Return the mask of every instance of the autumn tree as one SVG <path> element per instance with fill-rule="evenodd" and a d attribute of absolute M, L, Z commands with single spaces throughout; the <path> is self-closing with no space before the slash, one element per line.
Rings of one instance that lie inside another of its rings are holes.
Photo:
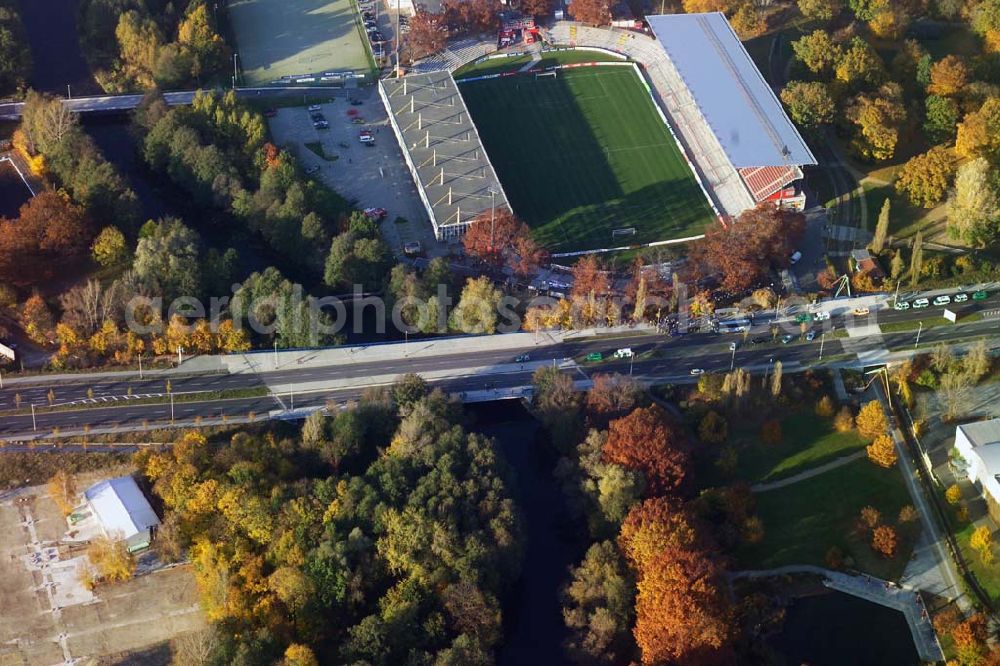
<path fill-rule="evenodd" d="M 21 310 L 20 323 L 28 338 L 39 344 L 45 344 L 50 341 L 55 323 L 53 316 L 46 302 L 38 292 L 34 292 L 24 303 Z"/>
<path fill-rule="evenodd" d="M 961 93 L 972 77 L 972 72 L 970 68 L 960 56 L 954 55 L 948 55 L 933 65 L 930 73 L 931 81 L 927 89 L 928 93 L 945 97 L 949 97 Z"/>
<path fill-rule="evenodd" d="M 474 256 L 495 267 L 507 265 L 518 275 L 524 277 L 531 274 L 545 258 L 544 250 L 534 241 L 529 227 L 505 207 L 495 211 L 491 210 L 484 211 L 474 219 L 463 237 L 463 247 L 469 255 Z"/>
<path fill-rule="evenodd" d="M 817 403 L 815 409 L 816 415 L 822 418 L 829 418 L 833 416 L 835 412 L 835 406 L 832 398 L 828 395 L 824 395 Z"/>
<path fill-rule="evenodd" d="M 851 144 L 854 150 L 863 158 L 879 161 L 891 158 L 895 153 L 900 131 L 907 116 L 902 100 L 901 89 L 898 84 L 890 83 L 883 86 L 874 94 L 863 93 L 854 98 L 846 110 L 846 118 L 856 126 L 856 132 Z"/>
<path fill-rule="evenodd" d="M 549 432 L 557 449 L 561 451 L 566 451 L 578 442 L 584 433 L 581 415 L 581 395 L 576 392 L 572 377 L 551 366 L 544 366 L 537 369 L 532 375 L 533 393 L 533 403 L 543 424 Z"/>
<path fill-rule="evenodd" d="M 46 190 L 31 198 L 20 209 L 18 219 L 0 218 L 0 277 L 15 283 L 31 283 L 50 274 L 54 265 L 79 255 L 88 247 L 91 235 L 88 220 L 82 208 L 72 203 L 66 192 Z"/>
<path fill-rule="evenodd" d="M 698 431 L 699 438 L 702 442 L 716 444 L 723 444 L 728 438 L 728 423 L 724 417 L 714 410 L 709 410 L 702 419 L 699 424 Z"/>
<path fill-rule="evenodd" d="M 871 441 L 875 440 L 879 435 L 885 435 L 888 431 L 888 424 L 881 404 L 877 399 L 869 402 L 864 405 L 859 412 L 856 418 L 856 426 L 859 434 L 864 438 Z"/>
<path fill-rule="evenodd" d="M 872 538 L 872 548 L 884 557 L 890 559 L 895 555 L 898 541 L 896 530 L 892 527 L 888 525 L 881 525 L 874 528 Z"/>
<path fill-rule="evenodd" d="M 908 160 L 899 173 L 895 185 L 896 192 L 905 193 L 908 199 L 913 205 L 931 208 L 938 204 L 947 192 L 956 169 L 956 162 L 952 150 L 943 146 L 934 146 L 929 151 Z"/>
<path fill-rule="evenodd" d="M 891 436 L 887 434 L 879 434 L 867 448 L 867 454 L 869 459 L 879 466 L 888 468 L 894 466 L 898 460 L 894 443 Z"/>
<path fill-rule="evenodd" d="M 283 660 L 280 666 L 318 666 L 319 663 L 311 648 L 302 644 L 294 643 L 289 645 L 285 651 Z"/>
<path fill-rule="evenodd" d="M 682 0 L 682 6 L 685 13 L 728 12 L 736 3 L 732 0 Z"/>
<path fill-rule="evenodd" d="M 593 376 L 593 384 L 586 396 L 586 407 L 591 427 L 604 428 L 610 420 L 623 416 L 639 405 L 643 398 L 644 391 L 637 381 L 630 376 L 617 373 L 610 374 L 600 373 Z"/>
<path fill-rule="evenodd" d="M 835 120 L 836 105 L 827 85 L 821 82 L 814 82 L 792 81 L 781 91 L 781 99 L 788 109 L 793 120 L 797 125 L 806 130 L 814 130 L 831 123 Z"/>
<path fill-rule="evenodd" d="M 637 409 L 627 416 L 610 422 L 606 441 L 603 450 L 603 457 L 606 462 L 619 464 L 627 468 L 642 471 L 652 493 L 659 494 L 675 491 L 683 481 L 687 473 L 688 457 L 683 448 L 683 434 L 669 422 L 666 414 L 656 405 Z"/>
<path fill-rule="evenodd" d="M 47 487 L 50 496 L 64 515 L 69 515 L 76 506 L 78 498 L 75 477 L 63 469 L 59 469 L 49 480 Z"/>
<path fill-rule="evenodd" d="M 993 536 L 990 527 L 986 525 L 982 525 L 974 530 L 970 540 L 970 545 L 980 556 L 984 564 L 992 564 L 994 557 L 992 549 Z"/>
<path fill-rule="evenodd" d="M 1000 155 L 1000 97 L 989 97 L 978 110 L 966 115 L 962 122 L 958 125 L 955 149 L 958 156 L 964 158 L 985 157 L 995 163 Z"/>
<path fill-rule="evenodd" d="M 107 226 L 101 230 L 91 246 L 92 256 L 97 263 L 104 267 L 111 267 L 123 264 L 127 257 L 128 251 L 125 238 L 121 231 L 116 226 Z"/>
<path fill-rule="evenodd" d="M 816 74 L 822 74 L 833 70 L 843 56 L 842 48 L 834 42 L 828 31 L 819 29 L 792 42 L 792 48 L 796 58 L 806 66 L 808 70 Z"/>
<path fill-rule="evenodd" d="M 761 431 L 761 441 L 766 444 L 771 446 L 775 446 L 781 443 L 783 439 L 782 427 L 780 421 L 776 419 L 768 419 L 762 424 Z"/>
<path fill-rule="evenodd" d="M 932 143 L 944 143 L 954 141 L 960 116 L 959 107 L 955 100 L 935 95 L 929 95 L 925 101 L 925 119 L 923 128 Z"/>
<path fill-rule="evenodd" d="M 488 277 L 482 276 L 478 278 L 469 278 L 463 290 L 458 304 L 452 312 L 448 323 L 452 329 L 463 333 L 480 334 L 495 334 L 498 321 L 498 308 L 502 294 Z"/>
<path fill-rule="evenodd" d="M 612 5 L 611 0 L 575 0 L 571 9 L 573 16 L 577 21 L 594 26 L 608 25 L 612 17 L 611 7 Z"/>
<path fill-rule="evenodd" d="M 855 89 L 861 86 L 870 86 L 877 85 L 882 82 L 886 74 L 884 63 L 872 46 L 861 37 L 854 37 L 837 61 L 834 72 L 837 81 Z"/>
<path fill-rule="evenodd" d="M 911 287 L 915 287 L 919 282 L 923 265 L 923 232 L 919 230 L 915 236 L 912 248 L 912 252 L 910 262 L 909 272 Z"/>
<path fill-rule="evenodd" d="M 843 10 L 843 3 L 839 0 L 797 0 L 798 7 L 804 17 L 811 20 L 824 21 L 829 21 L 840 14 Z"/>
<path fill-rule="evenodd" d="M 873 254 L 877 256 L 885 249 L 885 245 L 887 241 L 891 212 L 891 200 L 887 196 L 884 201 L 878 217 L 872 240 L 869 244 L 868 248 Z"/>
<path fill-rule="evenodd" d="M 904 35 L 911 22 L 912 18 L 906 8 L 896 3 L 886 2 L 876 11 L 868 23 L 869 29 L 873 35 L 881 39 L 898 40 Z"/>
<path fill-rule="evenodd" d="M 520 8 L 523 13 L 534 18 L 539 19 L 549 16 L 552 12 L 552 0 L 520 0 Z"/>
<path fill-rule="evenodd" d="M 849 407 L 845 405 L 839 411 L 834 419 L 834 429 L 838 432 L 849 432 L 855 428 L 855 419 Z"/>
<path fill-rule="evenodd" d="M 955 180 L 955 187 L 949 198 L 947 223 L 949 235 L 973 246 L 986 247 L 1000 237 L 1000 197 L 997 190 L 997 181 L 995 169 L 984 158 L 980 157 L 966 163 L 958 168 Z"/>
<path fill-rule="evenodd" d="M 104 536 L 97 536 L 91 540 L 87 548 L 87 557 L 90 563 L 96 570 L 98 578 L 110 582 L 118 582 L 130 579 L 134 573 L 136 564 L 132 556 L 128 551 L 124 540 L 112 540 Z"/>
<path fill-rule="evenodd" d="M 419 5 L 410 21 L 410 29 L 405 39 L 406 49 L 411 60 L 417 60 L 442 50 L 446 45 L 449 34 L 444 15 L 428 11 L 425 5 Z"/>
<path fill-rule="evenodd" d="M 606 296 L 611 289 L 610 273 L 597 256 L 591 253 L 580 258 L 572 267 L 573 286 L 571 292 L 571 297 L 575 299 L 585 299 L 593 295 L 600 297 Z"/>
<path fill-rule="evenodd" d="M 780 210 L 774 206 L 765 204 L 746 211 L 726 226 L 716 225 L 708 229 L 704 238 L 694 243 L 690 255 L 691 270 L 695 278 L 712 275 L 721 275 L 721 287 L 732 292 L 741 292 L 753 286 L 764 278 L 772 266 L 785 267 L 804 229 L 804 218 L 799 214 Z"/>

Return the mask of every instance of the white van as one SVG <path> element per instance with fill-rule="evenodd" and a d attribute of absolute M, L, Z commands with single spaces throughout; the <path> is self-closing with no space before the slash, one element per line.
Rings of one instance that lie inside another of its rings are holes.
<path fill-rule="evenodd" d="M 635 355 L 631 348 L 620 348 L 614 354 L 615 358 L 631 358 Z"/>

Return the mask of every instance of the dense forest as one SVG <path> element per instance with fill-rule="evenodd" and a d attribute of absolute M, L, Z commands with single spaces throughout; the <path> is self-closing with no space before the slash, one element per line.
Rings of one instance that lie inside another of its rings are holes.
<path fill-rule="evenodd" d="M 311 415 L 300 432 L 286 437 L 245 431 L 221 443 L 191 432 L 166 452 L 141 455 L 140 466 L 167 509 L 157 546 L 162 557 L 173 560 L 189 553 L 206 613 L 218 630 L 209 664 L 230 664 L 313 663 L 312 654 L 336 663 L 473 665 L 492 663 L 492 650 L 502 636 L 500 597 L 518 574 L 521 560 L 521 522 L 510 493 L 510 472 L 491 441 L 466 429 L 462 407 L 439 392 L 431 392 L 420 378 L 408 375 L 386 390 L 374 391 L 346 411 Z"/>

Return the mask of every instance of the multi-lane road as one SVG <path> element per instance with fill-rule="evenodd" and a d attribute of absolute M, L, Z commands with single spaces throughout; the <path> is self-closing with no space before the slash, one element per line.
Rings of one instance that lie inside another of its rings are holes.
<path fill-rule="evenodd" d="M 817 335 L 813 341 L 771 342 L 770 322 L 764 321 L 756 325 L 746 340 L 739 334 L 694 333 L 678 337 L 640 332 L 538 345 L 527 345 L 521 349 L 487 347 L 423 357 L 386 354 L 372 349 L 362 358 L 343 364 L 276 367 L 260 363 L 260 372 L 189 374 L 152 374 L 124 373 L 85 375 L 57 381 L 42 376 L 14 383 L 7 381 L 0 393 L 0 437 L 10 440 L 49 435 L 57 428 L 65 432 L 160 424 L 204 419 L 262 417 L 274 411 L 356 400 L 368 386 L 390 382 L 394 377 L 410 372 L 428 376 L 431 383 L 454 393 L 502 390 L 529 385 L 532 372 L 541 365 L 556 363 L 584 379 L 597 372 L 629 372 L 647 381 L 678 381 L 692 378 L 691 370 L 724 371 L 732 366 L 763 368 L 778 360 L 787 368 L 820 362 L 821 345 L 826 363 L 855 361 L 858 353 L 913 348 L 916 330 L 848 338 Z M 1000 345 L 1000 318 L 959 325 L 926 327 L 920 337 L 921 344 L 988 336 Z M 902 312 L 879 310 L 879 323 L 941 319 L 940 309 Z M 594 351 L 607 357 L 624 346 L 632 349 L 636 357 L 589 363 L 582 359 Z M 827 331 L 859 323 L 836 318 L 822 323 Z M 990 309 L 995 298 L 968 306 L 967 311 Z M 531 356 L 525 363 L 515 360 L 524 352 Z M 787 323 L 788 331 L 798 332 L 797 324 Z M 168 379 L 174 400 L 171 407 L 167 386 Z M 734 355 L 730 349 L 730 342 L 739 344 Z M 767 342 L 752 344 L 753 339 L 767 338 Z M 28 406 L 37 406 L 33 417 Z"/>

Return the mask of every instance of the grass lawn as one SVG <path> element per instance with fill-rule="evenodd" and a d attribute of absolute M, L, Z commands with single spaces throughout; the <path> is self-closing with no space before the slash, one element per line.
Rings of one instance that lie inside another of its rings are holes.
<path fill-rule="evenodd" d="M 761 443 L 758 429 L 742 429 L 738 426 L 732 426 L 730 442 L 738 451 L 737 479 L 751 484 L 774 481 L 791 476 L 863 449 L 866 443 L 854 432 L 840 433 L 833 429 L 831 420 L 818 417 L 812 411 L 801 410 L 781 420 L 783 440 L 778 446 Z M 713 464 L 700 475 L 707 485 L 725 484 L 735 480 L 724 476 Z"/>
<path fill-rule="evenodd" d="M 830 548 L 835 546 L 854 559 L 853 568 L 884 578 L 896 580 L 902 573 L 916 537 L 917 525 L 911 524 L 900 530 L 900 546 L 894 559 L 888 560 L 872 552 L 867 538 L 863 538 L 854 531 L 861 508 L 870 505 L 881 511 L 885 523 L 895 525 L 900 509 L 911 502 L 900 471 L 896 468 L 882 469 L 866 459 L 861 459 L 807 480 L 778 489 L 756 494 L 757 512 L 764 524 L 765 535 L 761 543 L 741 545 L 736 554 L 741 569 L 764 569 L 793 564 L 807 564 L 826 566 L 825 557 Z"/>
<path fill-rule="evenodd" d="M 358 15 L 352 0 L 235 0 L 229 4 L 229 15 L 236 38 L 240 63 L 246 84 L 251 85 L 265 84 L 285 76 L 341 72 L 370 73 L 373 67 L 366 40 L 361 33 Z"/>
<path fill-rule="evenodd" d="M 708 204 L 670 133 L 662 122 L 644 87 L 631 67 L 606 67 L 560 71 L 558 77 L 537 79 L 532 75 L 465 83 L 459 87 L 515 212 L 534 229 L 537 239 L 552 253 L 637 244 L 700 235 L 713 218 Z M 635 228 L 635 235 L 612 237 L 613 229 Z"/>

